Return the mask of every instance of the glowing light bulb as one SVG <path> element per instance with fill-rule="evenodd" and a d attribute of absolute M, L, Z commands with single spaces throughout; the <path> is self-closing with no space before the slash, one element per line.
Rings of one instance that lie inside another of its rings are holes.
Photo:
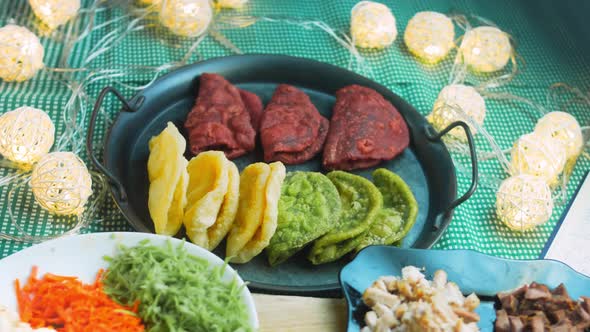
<path fill-rule="evenodd" d="M 535 127 L 535 132 L 542 135 L 544 140 L 551 140 L 566 147 L 566 158 L 569 160 L 577 158 L 582 151 L 583 145 L 583 135 L 578 121 L 569 113 L 555 111 L 557 112 L 551 112 L 542 117 L 537 123 Z"/>
<path fill-rule="evenodd" d="M 542 178 L 526 174 L 521 174 L 509 178 L 503 181 L 496 195 L 496 212 L 497 216 L 505 225 L 514 230 L 524 231 L 547 222 L 551 216 L 553 208 L 553 204 L 550 188 Z"/>
<path fill-rule="evenodd" d="M 137 0 L 139 4 L 146 5 L 156 5 L 160 4 L 162 0 Z"/>
<path fill-rule="evenodd" d="M 533 132 L 533 133 L 522 135 L 514 144 L 511 154 L 511 162 L 510 167 L 512 175 L 521 174 L 529 174 L 543 178 L 551 187 L 557 183 L 558 177 L 564 168 L 566 161 L 566 156 L 565 147 L 553 141 L 543 139 L 542 135 Z"/>
<path fill-rule="evenodd" d="M 460 51 L 463 57 L 464 63 L 473 70 L 479 72 L 492 72 L 500 70 L 506 66 L 513 53 L 513 49 L 507 34 L 499 29 L 491 26 L 482 26 L 467 31 L 460 46 Z"/>
<path fill-rule="evenodd" d="M 208 0 L 162 0 L 159 16 L 160 22 L 172 32 L 178 35 L 188 37 L 196 37 L 204 33 L 212 22 L 213 12 L 211 4 Z"/>
<path fill-rule="evenodd" d="M 248 0 L 217 0 L 217 5 L 222 8 L 237 9 L 242 8 L 246 3 L 247 5 Z"/>
<path fill-rule="evenodd" d="M 51 29 L 54 29 L 59 26 L 64 24 L 72 18 L 76 16 L 80 8 L 80 0 L 29 0 L 29 3 L 34 12 L 37 17 Z"/>
<path fill-rule="evenodd" d="M 486 113 L 486 108 L 484 99 L 473 87 L 460 84 L 451 84 L 442 89 L 434 104 L 432 112 L 428 115 L 427 119 L 437 131 L 441 131 L 456 121 L 465 121 L 470 128 L 473 134 L 477 134 L 477 128 L 470 123 L 471 120 L 480 126 L 483 125 Z M 466 142 L 467 138 L 464 131 L 460 128 L 454 128 L 448 133 L 453 137 L 461 141 Z"/>
<path fill-rule="evenodd" d="M 436 12 L 426 11 L 417 13 L 407 24 L 404 34 L 404 41 L 410 52 L 419 59 L 429 63 L 436 63 L 444 58 L 454 46 L 454 42 L 455 34 L 453 22 L 446 16 Z"/>
<path fill-rule="evenodd" d="M 0 28 L 0 78 L 8 82 L 16 81 L 21 82 L 32 78 L 40 69 L 44 67 L 43 61 L 44 49 L 40 42 L 38 37 L 26 28 L 10 24 Z"/>
<path fill-rule="evenodd" d="M 384 48 L 392 44 L 395 40 L 397 36 L 397 30 L 395 17 L 386 5 L 370 1 L 361 1 L 352 8 L 351 15 L 351 33 L 353 41 L 358 47 L 367 48 Z"/>
<path fill-rule="evenodd" d="M 38 164 L 34 167 L 30 182 L 35 199 L 41 206 L 52 214 L 61 215 L 80 215 L 84 210 L 85 205 L 92 193 L 92 181 L 91 176 L 83 161 L 77 156 L 70 152 L 53 152 L 42 157 Z"/>
<path fill-rule="evenodd" d="M 6 113 L 0 116 L 0 154 L 7 159 L 19 164 L 24 168 L 28 168 L 48 153 L 54 142 L 55 127 L 52 121 L 44 111 L 30 107 L 22 107 Z"/>

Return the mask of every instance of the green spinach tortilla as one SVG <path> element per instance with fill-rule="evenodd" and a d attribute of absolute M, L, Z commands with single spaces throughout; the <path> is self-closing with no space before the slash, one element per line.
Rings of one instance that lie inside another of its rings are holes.
<path fill-rule="evenodd" d="M 276 265 L 286 260 L 300 250 L 307 244 L 331 230 L 337 223 L 341 208 L 340 196 L 334 184 L 323 174 L 312 172 L 294 172 L 288 174 L 282 186 L 278 209 L 278 222 L 277 229 L 266 250 L 270 265 Z"/>
<path fill-rule="evenodd" d="M 383 207 L 377 214 L 374 221 L 366 232 L 357 240 L 355 251 L 358 251 L 367 246 L 372 245 L 390 245 L 400 241 L 406 236 L 414 224 L 418 213 L 418 205 L 408 185 L 396 174 L 384 168 L 381 168 L 374 171 L 372 175 L 374 183 L 383 196 Z"/>
<path fill-rule="evenodd" d="M 374 220 L 378 212 L 382 209 L 383 199 L 381 194 L 376 186 L 368 180 L 360 176 L 341 171 L 334 171 L 327 174 L 327 176 L 336 187 L 340 196 L 342 207 L 342 211 L 339 219 L 334 228 L 325 235 L 316 240 L 309 254 L 308 259 L 314 264 L 320 264 L 334 261 L 345 255 L 356 248 L 359 236 L 366 231 Z"/>

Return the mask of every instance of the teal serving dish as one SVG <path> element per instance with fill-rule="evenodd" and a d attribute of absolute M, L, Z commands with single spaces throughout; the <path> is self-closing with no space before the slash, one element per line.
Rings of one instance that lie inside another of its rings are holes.
<path fill-rule="evenodd" d="M 348 332 L 357 332 L 364 324 L 364 316 L 368 309 L 362 301 L 362 294 L 379 276 L 392 275 L 399 276 L 403 267 L 410 265 L 425 269 L 426 277 L 431 279 L 435 271 L 441 269 L 447 272 L 449 281 L 455 282 L 464 294 L 476 293 L 480 298 L 481 304 L 476 311 L 481 317 L 478 325 L 482 331 L 493 331 L 495 316 L 494 301 L 496 293 L 511 290 L 534 281 L 545 284 L 553 289 L 561 283 L 565 285 L 571 297 L 575 299 L 590 295 L 590 278 L 577 272 L 565 264 L 552 260 L 512 260 L 495 257 L 469 250 L 431 250 L 399 248 L 390 246 L 371 246 L 364 249 L 339 272 L 340 283 L 348 304 Z"/>

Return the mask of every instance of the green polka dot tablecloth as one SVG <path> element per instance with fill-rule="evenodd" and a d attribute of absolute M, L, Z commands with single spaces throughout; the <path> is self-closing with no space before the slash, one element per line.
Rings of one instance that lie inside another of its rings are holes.
<path fill-rule="evenodd" d="M 520 59 L 520 72 L 514 81 L 498 90 L 523 97 L 538 103 L 545 103 L 548 89 L 553 83 L 562 82 L 588 93 L 590 89 L 590 38 L 583 14 L 590 12 L 590 1 L 532 1 L 523 0 L 471 1 L 423 0 L 419 1 L 384 1 L 394 12 L 400 33 L 393 46 L 385 50 L 362 53 L 371 69 L 370 77 L 407 100 L 425 116 L 429 112 L 438 93 L 447 84 L 453 56 L 435 66 L 426 66 L 416 61 L 405 48 L 402 37 L 405 25 L 416 12 L 430 10 L 446 13 L 454 12 L 481 16 L 494 22 L 514 37 Z M 115 3 L 110 9 L 101 4 L 94 18 L 94 26 L 100 27 L 74 45 L 69 56 L 65 53 L 63 33 L 76 28 L 80 34 L 89 21 L 89 15 L 82 16 L 77 24 L 70 24 L 51 36 L 41 38 L 46 51 L 44 60 L 47 67 L 60 68 L 66 63 L 72 68 L 87 67 L 98 69 L 155 66 L 181 59 L 193 42 L 169 34 L 154 24 L 123 34 L 131 19 L 124 17 L 126 10 Z M 556 205 L 550 222 L 524 234 L 512 232 L 496 220 L 494 209 L 495 191 L 483 184 L 470 199 L 456 210 L 450 227 L 434 247 L 446 249 L 472 249 L 496 256 L 525 259 L 538 257 L 567 204 Z M 223 34 L 245 53 L 266 53 L 299 56 L 348 67 L 349 53 L 326 33 L 318 29 L 283 23 L 259 22 L 248 27 L 223 30 Z M 58 137 L 65 129 L 63 113 L 72 91 L 54 73 L 43 71 L 31 80 L 20 84 L 0 82 L 0 114 L 26 104 L 47 111 L 55 122 Z M 355 0 L 322 1 L 312 0 L 251 0 L 244 9 L 228 13 L 261 16 L 287 17 L 309 20 L 320 20 L 339 30 L 348 31 L 350 9 L 355 5 Z M 503 148 L 507 148 L 521 135 L 532 130 L 539 115 L 526 104 L 503 100 L 486 100 L 488 110 L 485 126 Z M 11 207 L 21 228 L 36 236 L 63 231 L 69 225 L 61 222 L 48 223 L 46 213 L 34 205 L 30 192 L 18 187 L 10 208 L 7 198 L 11 186 L 2 186 L 0 190 L 0 233 L 18 234 L 9 219 L 8 211 Z M 17 23 L 38 32 L 38 24 L 27 2 L 23 0 L 0 1 L 0 24 Z M 131 229 L 109 197 L 102 205 L 99 215 L 84 232 L 127 231 Z M 188 62 L 232 54 L 227 48 L 208 35 L 199 46 Z M 94 142 L 101 144 L 110 120 L 114 119 L 120 107 L 115 101 L 108 100 Z M 590 166 L 590 161 L 582 156 L 574 169 L 568 189 L 568 200 Z M 590 125 L 590 108 L 580 103 L 571 103 L 567 109 L 584 126 Z M 81 98 L 87 107 L 91 106 L 101 88 L 115 83 L 111 80 L 98 80 L 88 85 L 86 98 Z M 118 78 L 119 83 L 136 86 L 149 82 L 150 74 L 129 74 Z M 29 245 L 7 240 L 0 240 L 0 257 L 4 257 Z M 494 177 L 505 177 L 496 161 L 483 161 L 479 172 Z M 85 64 L 87 57 L 96 51 L 96 45 L 113 36 L 114 47 Z M 471 180 L 469 174 L 458 171 L 458 195 L 467 190 Z M 489 150 L 482 138 L 477 138 L 479 150 Z M 462 156 L 453 156 L 458 164 L 468 165 Z M 133 96 L 134 90 L 121 87 L 126 96 Z M 472 81 L 481 81 L 490 77 L 471 76 Z M 8 170 L 0 168 L 0 177 L 9 174 Z M 83 6 L 88 9 L 93 2 L 83 0 Z M 89 160 L 82 151 L 82 159 Z"/>

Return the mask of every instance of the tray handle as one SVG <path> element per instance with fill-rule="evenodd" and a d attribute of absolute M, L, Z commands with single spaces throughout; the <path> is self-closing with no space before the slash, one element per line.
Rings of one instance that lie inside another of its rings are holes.
<path fill-rule="evenodd" d="M 99 169 L 108 179 L 111 185 L 115 186 L 118 193 L 120 202 L 127 202 L 127 194 L 122 184 L 110 171 L 103 166 L 97 158 L 94 153 L 93 139 L 97 116 L 104 99 L 108 93 L 114 94 L 124 106 L 124 110 L 131 112 L 135 111 L 123 96 L 114 87 L 105 87 L 100 93 L 95 104 L 91 116 L 86 141 L 86 149 L 88 155 L 95 167 Z"/>
<path fill-rule="evenodd" d="M 457 127 L 461 127 L 465 132 L 468 142 L 472 168 L 472 181 L 470 187 L 467 192 L 457 199 L 453 201 L 444 213 L 438 217 L 434 224 L 434 230 L 439 229 L 443 219 L 449 216 L 456 207 L 464 202 L 472 196 L 476 189 L 478 184 L 478 165 L 477 156 L 473 136 L 467 124 L 462 121 L 457 121 L 452 123 L 448 127 L 437 133 L 429 126 L 426 127 L 426 137 L 432 141 L 438 141 L 451 130 Z"/>

